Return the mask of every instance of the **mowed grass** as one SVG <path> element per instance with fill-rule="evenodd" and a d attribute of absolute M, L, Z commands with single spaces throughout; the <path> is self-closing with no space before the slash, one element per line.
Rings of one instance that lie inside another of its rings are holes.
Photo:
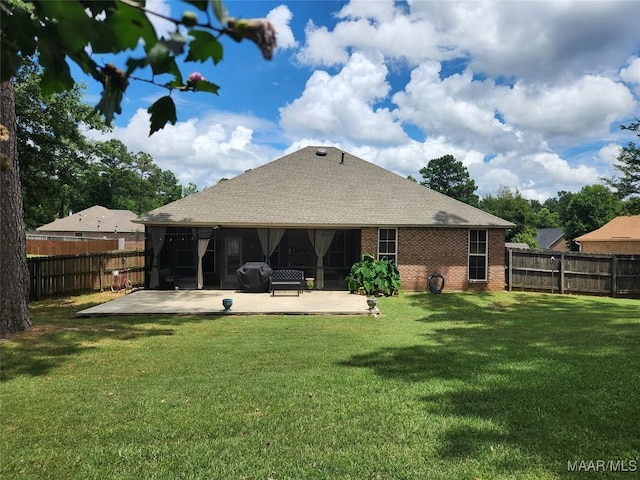
<path fill-rule="evenodd" d="M 640 461 L 640 301 L 619 299 L 506 293 L 486 294 L 448 293 L 437 295 L 407 293 L 379 301 L 382 316 L 191 316 L 76 319 L 73 312 L 106 298 L 89 296 L 33 304 L 36 330 L 1 344 L 1 478 L 94 479 L 496 479 L 630 478 L 638 474 L 610 471 L 568 471 L 568 462 L 620 461 L 627 468 Z"/>

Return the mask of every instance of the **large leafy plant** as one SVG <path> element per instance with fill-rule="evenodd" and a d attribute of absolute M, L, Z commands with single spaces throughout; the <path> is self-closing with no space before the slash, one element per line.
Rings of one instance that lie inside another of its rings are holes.
<path fill-rule="evenodd" d="M 399 271 L 394 263 L 385 259 L 377 260 L 370 254 L 366 253 L 361 260 L 353 265 L 349 274 L 345 280 L 348 288 L 351 293 L 356 293 L 361 287 L 366 294 L 376 296 L 383 294 L 389 297 L 399 290 L 401 285 Z"/>

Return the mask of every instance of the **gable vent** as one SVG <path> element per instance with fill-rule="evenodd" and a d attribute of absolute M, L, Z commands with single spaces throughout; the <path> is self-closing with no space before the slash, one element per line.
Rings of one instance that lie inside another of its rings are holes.
<path fill-rule="evenodd" d="M 324 148 L 317 148 L 316 153 L 317 156 L 326 156 L 327 154 L 327 150 Z"/>

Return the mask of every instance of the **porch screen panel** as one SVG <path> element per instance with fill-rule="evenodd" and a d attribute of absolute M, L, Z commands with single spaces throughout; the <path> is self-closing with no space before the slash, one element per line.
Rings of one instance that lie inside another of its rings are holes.
<path fill-rule="evenodd" d="M 335 230 L 308 230 L 309 237 L 317 256 L 317 267 L 315 284 L 317 289 L 324 289 L 324 269 L 323 258 L 327 253 L 335 235 Z"/>
<path fill-rule="evenodd" d="M 285 229 L 279 228 L 274 228 L 270 229 L 257 229 L 257 232 L 261 246 L 263 254 L 265 258 L 266 263 L 269 264 L 271 256 L 279 244 L 281 239 L 285 232 Z"/>
<path fill-rule="evenodd" d="M 160 270 L 159 262 L 159 258 L 165 239 L 166 227 L 148 227 L 151 237 L 151 241 L 153 253 L 153 259 L 151 271 L 149 287 L 151 288 L 155 288 L 159 287 L 160 283 L 159 268 Z"/>

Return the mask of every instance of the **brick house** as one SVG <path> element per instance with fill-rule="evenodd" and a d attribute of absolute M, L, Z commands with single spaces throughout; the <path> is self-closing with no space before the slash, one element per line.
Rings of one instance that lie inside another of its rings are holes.
<path fill-rule="evenodd" d="M 365 253 L 371 253 L 378 258 L 389 258 L 398 265 L 403 290 L 426 290 L 428 276 L 437 271 L 445 277 L 447 290 L 502 290 L 504 286 L 505 231 L 515 225 L 504 220 L 434 191 L 334 147 L 306 147 L 241 175 L 142 215 L 137 220 L 146 226 L 146 288 L 164 288 L 177 283 L 180 287 L 238 289 L 236 269 L 248 261 L 266 261 L 273 268 L 294 268 L 304 270 L 305 276 L 316 278 L 316 288 L 346 289 L 344 280 L 353 264 Z"/>
<path fill-rule="evenodd" d="M 640 254 L 640 215 L 626 216 L 617 217 L 598 229 L 576 238 L 574 241 L 580 246 L 580 251 L 586 253 L 618 254 L 633 255 Z"/>

